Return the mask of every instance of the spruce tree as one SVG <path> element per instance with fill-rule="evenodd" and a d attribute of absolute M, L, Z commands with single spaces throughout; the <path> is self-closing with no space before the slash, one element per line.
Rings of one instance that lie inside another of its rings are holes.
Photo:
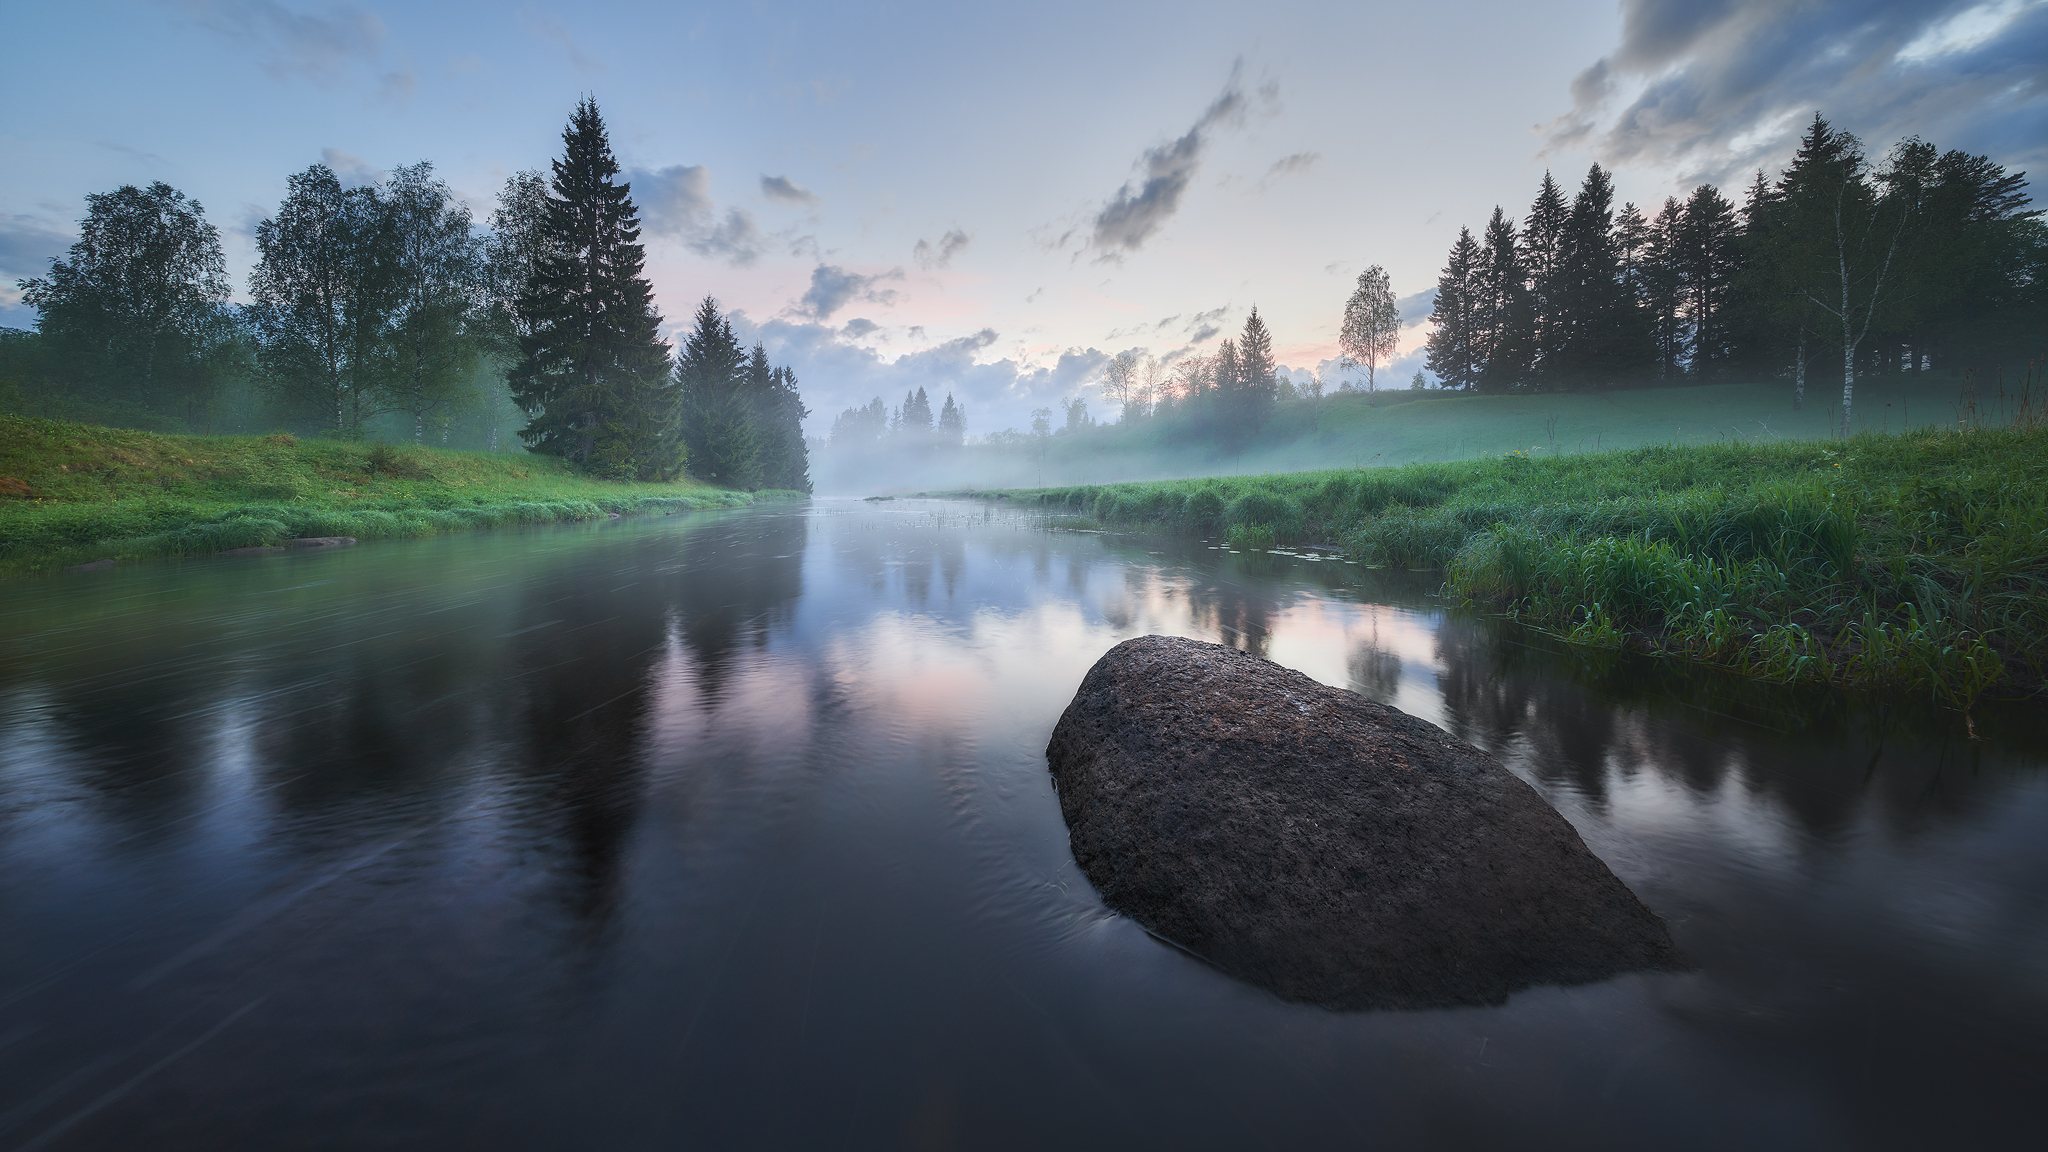
<path fill-rule="evenodd" d="M 1647 318 L 1658 367 L 1658 379 L 1675 381 L 1683 373 L 1686 344 L 1682 313 L 1684 294 L 1680 252 L 1683 244 L 1683 210 L 1675 198 L 1668 196 L 1657 217 L 1650 223 L 1644 264 L 1637 296 Z"/>
<path fill-rule="evenodd" d="M 1551 300 L 1554 341 L 1542 376 L 1547 386 L 1570 388 L 1613 385 L 1638 376 L 1654 358 L 1644 320 L 1624 284 L 1613 231 L 1612 184 L 1603 168 L 1594 163 L 1574 199 L 1561 238 Z"/>
<path fill-rule="evenodd" d="M 519 339 L 520 359 L 508 377 L 515 398 L 531 419 L 522 436 L 534 450 L 566 457 L 614 475 L 670 476 L 683 462 L 675 431 L 675 391 L 666 385 L 668 346 L 657 336 L 661 318 L 655 310 L 629 184 L 615 182 L 620 170 L 595 101 L 586 98 L 578 106 L 563 133 L 564 155 L 553 163 L 552 194 L 545 205 L 541 262 L 516 303 L 524 335 Z"/>
<path fill-rule="evenodd" d="M 1532 315 L 1532 371 L 1538 378 L 1548 374 L 1552 360 L 1564 341 L 1561 276 L 1564 236 L 1570 210 L 1563 192 L 1547 170 L 1522 229 L 1523 261 L 1530 287 Z"/>
<path fill-rule="evenodd" d="M 1488 392 L 1507 392 L 1527 385 L 1535 356 L 1534 309 L 1516 229 L 1511 219 L 1497 205 L 1485 230 L 1485 238 L 1472 274 L 1470 307 L 1476 388 Z"/>
<path fill-rule="evenodd" d="M 811 413 L 803 406 L 794 371 L 786 366 L 774 370 L 771 376 L 771 390 L 768 417 L 762 425 L 765 486 L 808 493 L 812 491 L 812 483 L 808 473 L 808 447 L 801 422 Z"/>
<path fill-rule="evenodd" d="M 754 406 L 747 387 L 748 359 L 711 296 L 704 298 L 695 315 L 693 328 L 675 364 L 675 385 L 680 398 L 682 434 L 691 472 L 700 479 L 730 488 L 759 488 L 760 445 L 755 424 Z"/>
<path fill-rule="evenodd" d="M 1471 389 L 1477 386 L 1482 364 L 1477 343 L 1475 300 L 1478 294 L 1477 273 L 1481 252 L 1468 228 L 1462 228 L 1439 279 L 1432 319 L 1434 327 L 1427 341 L 1426 363 L 1445 388 Z"/>
<path fill-rule="evenodd" d="M 1689 371 L 1694 377 L 1707 378 L 1727 368 L 1736 352 L 1727 300 L 1739 266 L 1739 225 L 1735 209 L 1711 185 L 1699 185 L 1682 207 L 1676 240 L 1677 277 L 1683 297 L 1683 309 L 1688 331 Z"/>
<path fill-rule="evenodd" d="M 938 418 L 938 434 L 940 442 L 948 446 L 960 446 L 964 441 L 966 426 L 964 407 L 956 404 L 953 395 L 949 392 L 946 396 L 942 410 Z"/>

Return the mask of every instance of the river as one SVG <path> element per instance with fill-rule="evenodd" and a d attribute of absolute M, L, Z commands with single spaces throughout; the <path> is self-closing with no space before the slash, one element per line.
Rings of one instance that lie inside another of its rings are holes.
<path fill-rule="evenodd" d="M 1422 578 L 1309 557 L 1227 553 L 1205 542 L 1047 530 L 1027 516 L 967 502 L 821 502 L 368 544 L 336 552 L 164 561 L 0 586 L 0 1149 L 453 1148 L 2037 1148 L 2048 1038 L 2048 728 L 2037 712 L 1985 712 L 1972 742 L 1954 714 L 1573 653 L 1447 613 Z M 1087 667 L 1118 640 L 1155 631 L 1223 641 L 1411 711 L 1487 749 L 1538 789 L 1671 929 L 1695 970 L 1520 992 L 1498 1008 L 1343 1014 L 1288 1004 L 1202 965 L 1107 911 L 1072 861 L 1042 749 Z"/>

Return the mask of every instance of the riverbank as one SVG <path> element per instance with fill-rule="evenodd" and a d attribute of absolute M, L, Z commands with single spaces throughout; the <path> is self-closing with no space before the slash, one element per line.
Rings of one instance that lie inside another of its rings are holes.
<path fill-rule="evenodd" d="M 1469 461 L 1233 478 L 947 494 L 1002 499 L 1111 525 L 1158 526 L 1211 534 L 1235 550 L 1318 545 L 1365 564 L 1441 570 L 1447 597 L 1578 643 L 1692 660 L 1763 678 L 1924 692 L 1965 710 L 1980 697 L 2041 697 L 2048 654 L 2048 427 L 1860 435 L 1847 441 L 1731 443 L 1550 457 L 1528 451 Z"/>
<path fill-rule="evenodd" d="M 288 434 L 254 437 L 175 436 L 17 416 L 0 416 L 0 575 L 61 568 L 96 561 L 199 554 L 280 544 L 304 537 L 393 538 L 501 525 L 596 519 L 615 514 L 741 506 L 763 499 L 800 497 L 797 493 L 727 491 L 693 482 L 637 483 L 601 480 L 580 474 L 562 460 L 523 453 L 484 453 L 332 440 L 299 440 Z"/>

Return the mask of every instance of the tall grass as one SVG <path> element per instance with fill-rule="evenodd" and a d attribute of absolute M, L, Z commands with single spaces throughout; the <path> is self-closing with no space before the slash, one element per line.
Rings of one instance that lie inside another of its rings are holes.
<path fill-rule="evenodd" d="M 1324 544 L 1369 565 L 1441 570 L 1446 596 L 1582 644 L 1625 648 L 1706 663 L 1776 681 L 1819 681 L 1924 693 L 1964 709 L 1981 697 L 2042 695 L 2048 648 L 2048 427 L 2024 426 L 1861 435 L 1846 441 L 1651 447 L 1589 456 L 1516 452 L 1486 460 L 1233 478 L 1027 490 L 1006 494 L 1012 500 L 1089 515 L 1107 525 L 1159 525 L 1226 539 L 1235 547 Z"/>

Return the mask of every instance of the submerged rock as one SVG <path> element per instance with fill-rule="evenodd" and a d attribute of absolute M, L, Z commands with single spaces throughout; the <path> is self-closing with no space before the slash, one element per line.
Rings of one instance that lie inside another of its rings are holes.
<path fill-rule="evenodd" d="M 1226 646 L 1149 635 L 1119 644 L 1093 665 L 1057 726 L 1047 751 L 1075 857 L 1108 906 L 1224 970 L 1290 1000 L 1346 1009 L 1496 1004 L 1521 987 L 1598 981 L 1631 970 L 1684 967 L 1664 925 L 1584 844 L 1570 824 L 1529 787 L 1485 753 L 1414 717 Z"/>

